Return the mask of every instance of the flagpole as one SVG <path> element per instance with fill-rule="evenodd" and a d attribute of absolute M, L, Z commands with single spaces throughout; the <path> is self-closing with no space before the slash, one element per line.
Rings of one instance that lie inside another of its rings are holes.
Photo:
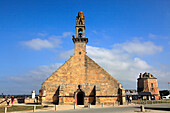
<path fill-rule="evenodd" d="M 168 82 L 168 89 L 170 95 L 170 82 Z"/>

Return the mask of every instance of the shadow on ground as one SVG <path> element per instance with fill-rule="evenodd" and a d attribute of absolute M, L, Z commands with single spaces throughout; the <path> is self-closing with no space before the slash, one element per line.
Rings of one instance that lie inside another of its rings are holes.
<path fill-rule="evenodd" d="M 158 110 L 166 111 L 170 111 L 170 108 L 162 108 L 156 107 L 158 108 L 152 107 L 145 107 L 145 109 Z"/>
<path fill-rule="evenodd" d="M 170 111 L 170 110 L 169 106 L 168 108 L 154 107 L 144 107 L 145 109 L 156 110 L 166 111 Z M 135 108 L 139 108 L 141 107 L 137 107 Z"/>

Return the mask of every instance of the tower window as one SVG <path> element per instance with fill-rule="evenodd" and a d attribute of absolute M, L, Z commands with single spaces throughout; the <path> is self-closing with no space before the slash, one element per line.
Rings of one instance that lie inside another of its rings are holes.
<path fill-rule="evenodd" d="M 80 20 L 79 24 L 82 25 L 82 21 Z"/>
<path fill-rule="evenodd" d="M 82 38 L 82 29 L 81 28 L 78 30 L 78 34 L 79 38 Z"/>
<path fill-rule="evenodd" d="M 78 53 L 81 54 L 81 52 Z"/>
<path fill-rule="evenodd" d="M 153 87 L 153 83 L 151 83 L 151 87 Z"/>

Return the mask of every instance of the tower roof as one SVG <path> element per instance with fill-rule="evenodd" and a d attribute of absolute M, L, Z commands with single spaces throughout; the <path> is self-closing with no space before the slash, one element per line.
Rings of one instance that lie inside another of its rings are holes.
<path fill-rule="evenodd" d="M 141 72 L 139 78 L 151 78 L 156 79 L 156 77 L 155 77 L 150 73 L 145 72 L 143 75 Z"/>

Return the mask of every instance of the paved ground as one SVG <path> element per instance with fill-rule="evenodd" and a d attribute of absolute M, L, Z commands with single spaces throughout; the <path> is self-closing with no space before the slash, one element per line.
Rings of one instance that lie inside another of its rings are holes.
<path fill-rule="evenodd" d="M 70 110 L 57 111 L 53 111 L 47 112 L 45 113 L 116 113 L 121 112 L 119 113 L 124 113 L 128 111 L 130 113 L 135 112 L 133 111 L 138 109 L 137 108 L 131 107 L 114 107 L 116 108 L 112 107 L 109 107 L 105 108 L 94 108 L 90 109 L 88 108 L 84 109 Z M 43 113 L 45 112 L 40 112 Z"/>
<path fill-rule="evenodd" d="M 111 106 L 113 107 L 109 106 L 111 107 L 106 106 L 103 108 L 100 106 L 92 106 L 92 108 L 82 108 L 82 106 L 77 106 L 77 109 L 75 110 L 74 111 L 73 106 L 58 106 L 57 111 L 54 111 L 54 107 L 45 109 L 43 110 L 38 110 L 35 112 L 40 113 L 138 113 L 140 110 L 140 105 L 130 105 L 128 106 L 117 106 L 115 107 Z M 155 104 L 151 105 L 145 105 L 145 109 L 146 109 L 148 113 L 169 113 L 170 111 L 170 104 Z M 27 112 L 15 112 L 18 113 L 25 113 Z M 32 113 L 32 111 L 28 111 L 27 113 Z"/>
<path fill-rule="evenodd" d="M 145 107 L 146 111 L 148 109 L 158 111 L 158 110 L 163 111 L 169 111 L 170 113 L 170 104 L 152 104 L 154 105 L 150 104 L 149 104 L 145 105 Z"/>

